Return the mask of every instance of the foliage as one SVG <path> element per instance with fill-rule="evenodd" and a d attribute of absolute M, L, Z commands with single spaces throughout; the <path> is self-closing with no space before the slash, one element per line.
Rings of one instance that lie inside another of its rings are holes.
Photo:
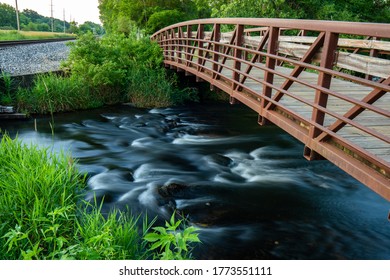
<path fill-rule="evenodd" d="M 213 17 L 261 17 L 296 18 L 322 20 L 364 21 L 367 22 L 390 22 L 390 2 L 386 0 L 375 0 L 369 1 L 363 0 L 351 1 L 321 0 L 304 0 L 300 1 L 288 0 L 215 0 L 210 2 Z"/>
<path fill-rule="evenodd" d="M 16 13 L 14 8 L 8 4 L 0 3 L 0 27 L 5 27 L 5 26 L 9 27 L 13 29 L 17 29 L 16 17 Z"/>
<path fill-rule="evenodd" d="M 149 31 L 156 27 L 156 22 L 170 24 L 184 20 L 198 18 L 200 14 L 205 15 L 208 13 L 202 8 L 198 9 L 196 5 L 198 1 L 190 0 L 186 1 L 180 0 L 172 0 L 168 1 L 160 0 L 145 0 L 141 1 L 137 0 L 124 0 L 120 1 L 112 0 L 99 0 L 100 18 L 106 30 L 116 33 L 124 29 L 123 23 L 125 22 L 130 25 L 134 25 L 138 28 L 145 28 Z M 160 14 L 164 11 L 173 11 L 176 10 L 176 12 L 171 14 L 175 18 L 168 19 L 166 13 Z M 124 18 L 129 19 L 124 22 Z"/>
<path fill-rule="evenodd" d="M 51 31 L 52 21 L 51 17 L 46 17 L 41 15 L 35 11 L 29 9 L 25 9 L 19 13 L 20 20 L 21 30 L 26 31 Z M 73 33 L 82 34 L 86 32 L 92 32 L 100 35 L 104 33 L 101 25 L 94 23 L 90 22 L 86 22 L 78 27 L 75 22 L 69 22 L 58 19 L 54 19 L 53 24 L 54 32 L 64 32 L 64 23 L 66 32 Z M 0 3 L 0 29 L 9 29 L 13 30 L 17 29 L 16 15 L 16 11 L 14 7 L 9 5 Z"/>
<path fill-rule="evenodd" d="M 142 38 L 137 40 L 135 35 L 128 37 L 116 34 L 107 35 L 102 38 L 96 38 L 90 34 L 83 36 L 76 42 L 72 44 L 71 52 L 68 60 L 63 66 L 70 70 L 71 76 L 75 76 L 82 80 L 84 85 L 94 89 L 95 94 L 101 96 L 108 92 L 110 93 L 107 99 L 101 99 L 105 103 L 112 101 L 111 103 L 130 101 L 135 105 L 141 107 L 163 107 L 177 104 L 181 104 L 187 100 L 196 100 L 195 95 L 193 90 L 181 90 L 177 88 L 177 84 L 175 78 L 170 78 L 162 67 L 163 58 L 160 47 L 156 43 L 152 42 L 147 38 Z"/>
<path fill-rule="evenodd" d="M 176 77 L 167 75 L 165 69 L 161 69 L 150 71 L 150 69 L 143 67 L 134 67 L 131 72 L 128 93 L 129 101 L 139 107 L 149 108 L 162 107 L 166 107 L 174 105 L 181 105 L 189 101 L 198 102 L 198 92 L 193 88 L 189 88 L 179 89 Z"/>
<path fill-rule="evenodd" d="M 81 200 L 85 186 L 85 177 L 80 175 L 72 158 L 64 153 L 54 154 L 47 148 L 40 148 L 34 145 L 27 146 L 17 139 L 13 140 L 5 133 L 0 142 L 0 213 L 0 260 L 14 260 L 23 259 L 27 260 L 70 259 L 88 260 L 95 259 L 104 260 L 147 259 L 151 257 L 151 252 L 147 250 L 146 241 L 155 235 L 147 235 L 156 219 L 148 222 L 146 217 L 140 226 L 139 222 L 140 218 L 127 213 L 114 210 L 104 216 L 101 211 L 101 205 L 91 204 Z M 169 247 L 172 254 L 158 254 L 153 257 L 189 258 L 191 249 L 188 243 L 200 241 L 193 227 L 184 228 L 182 233 L 177 230 L 182 221 L 175 222 L 173 215 L 169 225 L 167 222 L 166 236 L 161 235 L 163 241 L 169 238 Z M 175 240 L 170 240 L 171 236 L 175 236 Z"/>
<path fill-rule="evenodd" d="M 96 205 L 96 201 L 94 205 L 87 204 L 80 217 L 77 221 L 77 232 L 80 237 L 77 247 L 73 250 L 77 259 L 86 260 L 114 260 L 137 259 L 147 259 L 149 256 L 142 238 L 150 228 L 153 221 L 149 224 L 145 218 L 141 231 L 138 224 L 140 217 L 136 217 L 117 210 L 111 211 L 106 218 L 101 212 L 101 206 Z M 87 210 L 91 208 L 93 210 Z"/>
<path fill-rule="evenodd" d="M 191 244 L 200 242 L 196 228 L 192 226 L 187 227 L 183 230 L 179 229 L 183 222 L 183 220 L 175 220 L 175 211 L 171 217 L 170 222 L 166 221 L 165 227 L 153 227 L 154 232 L 149 233 L 145 235 L 144 239 L 151 244 L 149 250 L 153 251 L 157 250 L 158 253 L 154 254 L 155 258 L 166 260 L 178 260 L 191 259 L 191 253 L 192 249 Z"/>
<path fill-rule="evenodd" d="M 184 21 L 186 18 L 185 14 L 176 10 L 165 10 L 158 12 L 154 13 L 150 16 L 146 25 L 146 33 L 148 34 L 152 34 L 157 31 L 165 27 L 178 22 Z"/>
<path fill-rule="evenodd" d="M 82 80 L 76 76 L 68 77 L 59 76 L 51 73 L 36 76 L 33 84 L 31 88 L 21 88 L 17 91 L 16 98 L 17 106 L 20 111 L 31 113 L 37 113 L 44 114 L 56 112 L 64 112 L 79 109 L 95 108 L 104 104 L 103 98 L 98 98 L 101 96 L 95 96 L 92 91 L 88 86 L 85 86 Z"/>
<path fill-rule="evenodd" d="M 72 159 L 64 154 L 55 157 L 46 149 L 41 150 L 33 146 L 28 148 L 19 141 L 14 141 L 4 134 L 0 144 L 0 175 L 2 179 L 0 185 L 0 236 L 1 240 L 0 259 L 46 259 L 60 258 L 64 248 L 70 243 L 74 233 L 75 223 L 75 201 L 78 196 L 77 192 L 84 187 L 83 178 L 79 176 Z"/>
<path fill-rule="evenodd" d="M 13 102 L 12 90 L 13 88 L 13 81 L 10 75 L 7 73 L 3 71 L 1 71 L 0 76 L 0 104 L 5 105 L 11 105 Z"/>

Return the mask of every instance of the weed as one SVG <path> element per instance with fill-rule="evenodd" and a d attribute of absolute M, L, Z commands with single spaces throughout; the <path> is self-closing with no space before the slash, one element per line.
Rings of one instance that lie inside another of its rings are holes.
<path fill-rule="evenodd" d="M 150 243 L 150 250 L 153 251 L 157 250 L 158 253 L 155 253 L 154 256 L 156 259 L 169 260 L 178 260 L 191 259 L 191 250 L 192 252 L 191 244 L 200 242 L 198 236 L 196 228 L 192 226 L 188 227 L 186 225 L 183 231 L 180 227 L 180 225 L 183 225 L 183 220 L 175 220 L 175 211 L 171 217 L 170 221 L 165 223 L 165 227 L 153 227 L 154 232 L 146 234 L 144 238 L 146 241 Z"/>

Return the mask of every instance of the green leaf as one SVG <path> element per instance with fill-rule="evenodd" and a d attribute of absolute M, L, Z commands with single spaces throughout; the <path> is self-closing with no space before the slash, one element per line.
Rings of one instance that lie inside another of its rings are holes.
<path fill-rule="evenodd" d="M 160 235 L 156 233 L 149 233 L 145 235 L 144 239 L 149 242 L 154 242 L 161 239 L 161 235 Z"/>
<path fill-rule="evenodd" d="M 163 227 L 153 227 L 153 230 L 160 232 L 162 235 L 166 235 L 167 233 L 166 229 Z"/>

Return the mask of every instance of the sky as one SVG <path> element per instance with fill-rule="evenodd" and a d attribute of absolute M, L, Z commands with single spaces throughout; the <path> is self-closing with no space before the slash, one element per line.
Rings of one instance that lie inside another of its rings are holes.
<path fill-rule="evenodd" d="M 63 11 L 65 8 L 65 20 L 69 22 L 71 18 L 73 20 L 80 24 L 86 21 L 91 21 L 95 23 L 101 23 L 99 19 L 98 0 L 21 0 L 17 0 L 19 9 L 20 12 L 24 9 L 30 9 L 35 11 L 44 16 L 51 17 L 51 1 L 53 2 L 53 17 L 59 19 L 63 20 Z M 15 7 L 15 0 L 0 0 L 0 3 L 5 3 Z"/>

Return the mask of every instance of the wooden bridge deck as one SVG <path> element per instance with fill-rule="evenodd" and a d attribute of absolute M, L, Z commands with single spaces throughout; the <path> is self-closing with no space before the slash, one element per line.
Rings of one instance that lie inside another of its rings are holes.
<path fill-rule="evenodd" d="M 337 133 L 347 140 L 358 145 L 368 152 L 382 159 L 390 165 L 390 144 L 384 142 L 349 125 L 343 128 Z M 376 114 L 369 111 L 365 111 L 354 119 L 359 123 L 367 128 L 377 131 L 390 138 L 390 121 L 387 117 Z M 333 79 L 330 89 L 355 99 L 362 100 L 371 90 L 371 88 L 346 81 L 338 79 Z M 312 107 L 285 95 L 279 102 L 286 107 L 297 113 L 303 119 L 311 119 L 312 113 Z M 342 115 L 354 106 L 350 103 L 346 102 L 329 95 L 327 106 L 329 110 Z M 310 102 L 314 103 L 315 91 L 299 84 L 295 84 L 290 87 L 289 92 Z M 300 76 L 301 80 L 314 85 L 318 79 L 318 74 L 307 72 L 303 72 Z M 385 110 L 390 111 L 390 95 L 389 93 L 375 103 L 375 105 Z M 254 81 L 247 80 L 246 85 L 254 91 L 260 93 L 263 91 L 263 85 Z M 273 84 L 277 87 L 281 87 L 285 80 L 281 77 L 275 76 Z M 252 70 L 251 75 L 255 76 L 259 79 L 264 79 L 264 71 L 256 70 Z M 324 122 L 324 127 L 328 127 L 337 120 L 327 115 Z M 291 69 L 283 67 L 276 67 L 276 71 L 289 76 Z M 233 71 L 226 68 L 225 67 L 221 74 L 228 77 L 233 76 Z M 231 67 L 233 64 L 233 60 L 226 63 Z M 211 63 L 206 63 L 205 67 L 211 67 Z M 276 90 L 274 90 L 272 95 L 276 94 Z"/>
<path fill-rule="evenodd" d="M 164 63 L 168 66 L 195 76 L 200 80 L 208 81 L 213 88 L 220 89 L 230 95 L 231 103 L 242 102 L 259 114 L 259 124 L 264 125 L 271 121 L 306 145 L 303 154 L 307 159 L 312 160 L 325 158 L 345 171 L 388 200 L 390 199 L 390 24 L 364 24 L 336 22 L 296 21 L 269 19 L 208 19 L 181 23 L 165 28 L 152 36 L 164 50 Z M 300 30 L 304 36 L 283 36 L 283 30 Z M 223 24 L 236 26 L 233 32 L 220 32 Z M 343 34 L 350 36 L 366 36 L 366 39 L 338 39 Z M 314 32 L 316 35 L 306 36 L 308 31 Z M 376 37 L 386 38 L 380 42 Z M 204 31 L 212 28 L 211 32 Z"/>

